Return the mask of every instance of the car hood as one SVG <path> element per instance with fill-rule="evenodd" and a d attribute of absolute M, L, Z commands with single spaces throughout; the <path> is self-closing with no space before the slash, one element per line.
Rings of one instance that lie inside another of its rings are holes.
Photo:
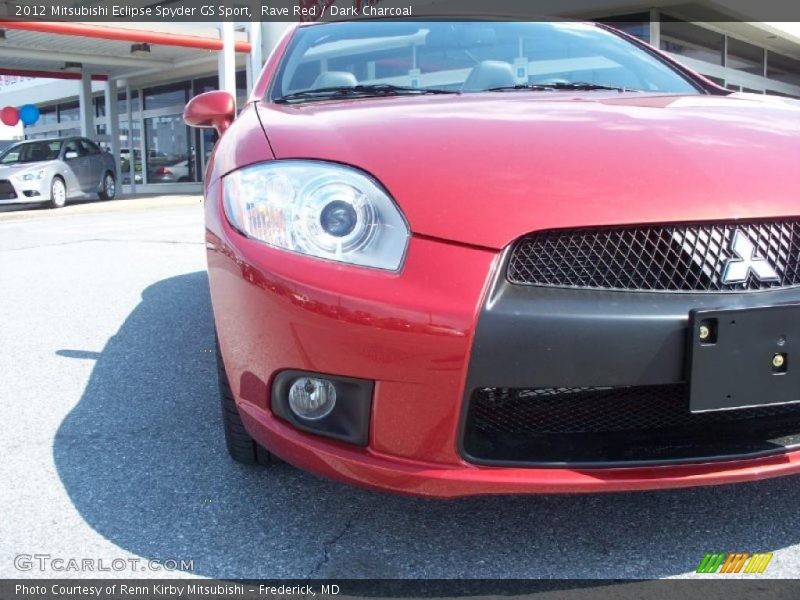
<path fill-rule="evenodd" d="M 42 161 L 44 162 L 26 163 L 19 165 L 8 166 L 0 165 L 0 179 L 6 179 L 23 174 L 29 171 L 36 171 L 50 167 L 54 161 Z"/>
<path fill-rule="evenodd" d="M 357 166 L 380 180 L 402 208 L 414 233 L 486 247 L 501 248 L 525 232 L 554 228 L 800 215 L 800 102 L 756 96 L 686 96 L 510 92 L 456 96 L 402 97 L 259 107 L 259 115 L 276 159 L 301 158 L 335 161 Z"/>

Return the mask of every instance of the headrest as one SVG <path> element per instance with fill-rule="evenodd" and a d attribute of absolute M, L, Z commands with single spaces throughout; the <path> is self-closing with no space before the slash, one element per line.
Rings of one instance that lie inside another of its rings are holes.
<path fill-rule="evenodd" d="M 463 85 L 462 90 L 468 92 L 480 91 L 497 87 L 514 86 L 516 81 L 512 67 L 509 63 L 498 61 L 491 61 L 487 60 L 480 63 L 473 68 Z"/>
<path fill-rule="evenodd" d="M 317 89 L 331 87 L 351 87 L 355 86 L 359 83 L 353 73 L 342 71 L 329 71 L 320 74 L 315 80 L 311 89 Z"/>

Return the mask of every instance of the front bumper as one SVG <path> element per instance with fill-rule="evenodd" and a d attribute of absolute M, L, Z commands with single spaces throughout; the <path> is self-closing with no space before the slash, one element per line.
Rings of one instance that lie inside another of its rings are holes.
<path fill-rule="evenodd" d="M 463 450 L 465 406 L 471 391 L 480 386 L 567 387 L 680 383 L 684 378 L 685 339 L 689 309 L 705 306 L 743 306 L 800 300 L 800 291 L 792 290 L 731 296 L 690 294 L 584 293 L 578 290 L 509 289 L 490 275 L 501 271 L 502 256 L 494 251 L 414 237 L 410 243 L 405 265 L 400 274 L 350 267 L 291 254 L 242 238 L 222 220 L 213 189 L 207 200 L 207 243 L 212 302 L 227 373 L 247 431 L 260 443 L 290 463 L 323 476 L 370 487 L 427 496 L 448 497 L 477 494 L 619 491 L 731 483 L 800 472 L 800 452 L 784 451 L 765 456 L 612 467 L 602 464 L 482 465 Z M 288 368 L 375 381 L 368 445 L 365 449 L 298 430 L 271 412 L 269 392 L 276 374 Z"/>
<path fill-rule="evenodd" d="M 788 452 L 778 456 L 705 464 L 603 469 L 480 467 L 463 462 L 448 465 L 408 460 L 371 451 L 354 450 L 318 437 L 300 433 L 250 404 L 241 404 L 241 413 L 248 431 L 272 451 L 297 467 L 338 481 L 370 488 L 428 497 L 450 498 L 474 495 L 548 493 L 592 493 L 650 490 L 739 483 L 800 473 L 800 451 Z"/>
<path fill-rule="evenodd" d="M 43 179 L 39 180 L 22 181 L 15 177 L 5 179 L 0 179 L 0 205 L 7 205 L 29 203 L 38 203 L 48 201 L 50 197 L 49 183 Z"/>
<path fill-rule="evenodd" d="M 513 285 L 498 275 L 479 317 L 466 381 L 465 402 L 458 441 L 462 456 L 476 464 L 503 466 L 602 468 L 706 463 L 761 457 L 800 448 L 800 404 L 757 406 L 740 410 L 691 413 L 689 407 L 688 362 L 690 311 L 708 309 L 734 310 L 800 303 L 800 288 L 740 293 L 689 293 L 631 292 Z M 773 355 L 775 341 L 767 333 L 749 340 L 748 354 L 763 355 L 765 366 Z M 796 327 L 786 324 L 789 341 L 782 347 L 790 356 L 796 354 Z M 752 398 L 754 405 L 763 399 Z"/>

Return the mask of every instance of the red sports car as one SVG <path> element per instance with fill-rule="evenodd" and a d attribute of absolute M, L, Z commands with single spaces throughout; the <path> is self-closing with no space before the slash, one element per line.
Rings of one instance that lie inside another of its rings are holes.
<path fill-rule="evenodd" d="M 205 177 L 209 279 L 218 338 L 219 374 L 227 445 L 233 459 L 247 463 L 269 462 L 273 455 L 313 473 L 374 488 L 438 497 L 501 493 L 594 492 L 730 483 L 800 472 L 800 104 L 790 99 L 732 94 L 636 39 L 596 23 L 362 21 L 293 26 L 275 49 L 240 114 L 228 93 L 214 92 L 195 97 L 184 110 L 187 123 L 223 131 Z"/>

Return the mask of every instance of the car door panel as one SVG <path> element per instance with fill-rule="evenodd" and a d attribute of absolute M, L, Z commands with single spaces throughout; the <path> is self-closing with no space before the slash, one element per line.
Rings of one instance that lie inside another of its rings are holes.
<path fill-rule="evenodd" d="M 91 156 L 84 155 L 79 158 L 79 171 L 78 176 L 81 187 L 81 191 L 88 194 L 91 190 L 91 181 L 90 164 Z"/>
<path fill-rule="evenodd" d="M 83 150 L 76 140 L 69 140 L 65 145 L 63 153 L 64 174 L 68 197 L 73 197 L 84 193 L 85 171 L 85 157 L 82 156 Z"/>
<path fill-rule="evenodd" d="M 88 193 L 94 193 L 99 190 L 106 170 L 105 165 L 104 154 L 100 148 L 92 142 L 87 140 L 79 140 L 85 151 L 86 186 L 84 190 Z"/>
<path fill-rule="evenodd" d="M 64 163 L 66 167 L 66 172 L 65 174 L 68 194 L 73 196 L 83 194 L 83 163 L 81 155 L 82 151 L 75 140 L 70 140 L 65 144 L 64 155 Z"/>

